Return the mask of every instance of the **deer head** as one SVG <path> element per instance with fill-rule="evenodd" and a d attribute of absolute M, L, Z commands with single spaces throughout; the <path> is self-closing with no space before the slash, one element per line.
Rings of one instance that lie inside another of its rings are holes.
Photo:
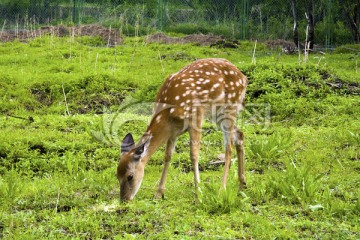
<path fill-rule="evenodd" d="M 117 177 L 119 181 L 120 185 L 120 200 L 125 201 L 132 200 L 138 191 L 141 185 L 144 174 L 145 163 L 143 160 L 148 148 L 150 137 L 149 137 L 144 141 L 137 146 L 135 146 L 135 143 L 131 133 L 130 133 L 125 136 L 122 142 L 121 147 L 121 159 L 119 162 L 117 170 Z"/>

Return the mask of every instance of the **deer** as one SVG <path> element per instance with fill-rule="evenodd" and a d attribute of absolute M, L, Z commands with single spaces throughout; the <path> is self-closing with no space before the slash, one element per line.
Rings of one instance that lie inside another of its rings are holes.
<path fill-rule="evenodd" d="M 120 201 L 130 201 L 135 197 L 141 185 L 144 175 L 144 168 L 154 152 L 162 145 L 166 143 L 163 169 L 155 199 L 164 198 L 166 177 L 177 139 L 182 134 L 188 131 L 190 138 L 190 154 L 194 175 L 195 196 L 197 196 L 200 181 L 198 161 L 201 142 L 201 134 L 203 121 L 207 116 L 222 130 L 225 152 L 224 163 L 224 171 L 222 179 L 222 188 L 226 189 L 227 180 L 231 163 L 232 147 L 235 146 L 237 155 L 239 191 L 246 187 L 244 152 L 244 133 L 236 127 L 236 121 L 239 111 L 244 109 L 244 100 L 248 79 L 237 67 L 225 59 L 215 58 L 208 58 L 195 61 L 167 78 L 158 92 L 156 98 L 152 117 L 149 125 L 137 144 L 135 144 L 132 134 L 128 133 L 121 142 L 121 157 L 118 163 L 116 175 L 120 185 Z"/>

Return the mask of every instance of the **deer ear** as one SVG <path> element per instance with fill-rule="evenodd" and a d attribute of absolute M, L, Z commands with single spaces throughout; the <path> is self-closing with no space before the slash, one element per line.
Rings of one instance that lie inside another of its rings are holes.
<path fill-rule="evenodd" d="M 121 154 L 123 154 L 130 151 L 130 150 L 134 147 L 135 143 L 131 133 L 128 133 L 124 138 L 122 141 L 121 146 Z"/>
<path fill-rule="evenodd" d="M 150 137 L 140 145 L 137 147 L 136 148 L 133 156 L 134 160 L 138 161 L 138 159 L 139 161 L 145 152 L 146 154 L 150 141 Z"/>

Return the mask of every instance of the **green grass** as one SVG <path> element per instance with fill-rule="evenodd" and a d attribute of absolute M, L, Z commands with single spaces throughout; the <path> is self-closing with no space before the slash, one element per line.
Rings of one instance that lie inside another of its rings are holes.
<path fill-rule="evenodd" d="M 311 54 L 307 63 L 303 62 L 303 57 L 285 55 L 265 49 L 256 53 L 256 65 L 252 64 L 252 42 L 241 43 L 243 49 L 221 49 L 188 45 L 171 45 L 145 44 L 142 38 L 127 38 L 123 45 L 108 49 L 95 39 L 46 36 L 26 43 L 16 42 L 0 43 L 0 239 L 107 239 L 188 239 L 192 238 L 227 239 L 247 238 L 270 239 L 318 238 L 323 239 L 359 239 L 360 190 L 360 126 L 360 79 L 357 53 L 346 50 L 323 55 Z M 246 101 L 247 109 L 238 119 L 238 125 L 245 133 L 247 188 L 238 194 L 235 154 L 226 190 L 220 190 L 222 167 L 212 164 L 223 150 L 222 135 L 212 124 L 205 122 L 200 157 L 201 180 L 199 198 L 195 199 L 187 133 L 180 137 L 172 160 L 164 200 L 153 200 L 162 169 L 163 147 L 155 153 L 145 170 L 145 177 L 141 188 L 134 201 L 126 204 L 119 203 L 119 188 L 115 173 L 120 154 L 119 141 L 128 132 L 132 132 L 137 141 L 150 121 L 151 103 L 165 77 L 197 58 L 220 57 L 229 59 L 247 75 L 250 81 Z"/>

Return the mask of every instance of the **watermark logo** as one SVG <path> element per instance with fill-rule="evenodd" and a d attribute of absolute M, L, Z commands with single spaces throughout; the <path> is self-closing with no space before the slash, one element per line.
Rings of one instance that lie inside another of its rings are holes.
<path fill-rule="evenodd" d="M 141 123 L 142 126 L 147 126 L 153 118 L 163 111 L 179 108 L 176 106 L 164 103 L 140 102 L 131 101 L 120 106 L 117 111 L 113 112 L 108 109 L 104 108 L 104 112 L 101 118 L 100 128 L 91 130 L 91 135 L 99 141 L 112 146 L 120 146 L 123 135 L 119 136 L 119 132 L 127 132 L 123 130 L 129 128 L 129 124 L 137 124 Z M 240 129 L 244 125 L 259 125 L 263 128 L 266 128 L 270 126 L 271 120 L 270 104 L 247 104 L 245 109 L 242 105 L 226 104 L 213 104 L 209 106 L 204 106 L 208 111 L 206 118 L 217 125 L 219 130 L 226 132 L 232 125 L 235 122 Z M 189 125 L 197 121 L 195 111 L 191 110 L 202 105 L 198 105 L 194 106 L 184 106 L 184 109 L 188 109 L 189 113 L 184 115 L 184 131 L 189 127 Z M 191 116 L 191 121 L 187 118 Z M 164 124 L 160 122 L 159 124 Z"/>

